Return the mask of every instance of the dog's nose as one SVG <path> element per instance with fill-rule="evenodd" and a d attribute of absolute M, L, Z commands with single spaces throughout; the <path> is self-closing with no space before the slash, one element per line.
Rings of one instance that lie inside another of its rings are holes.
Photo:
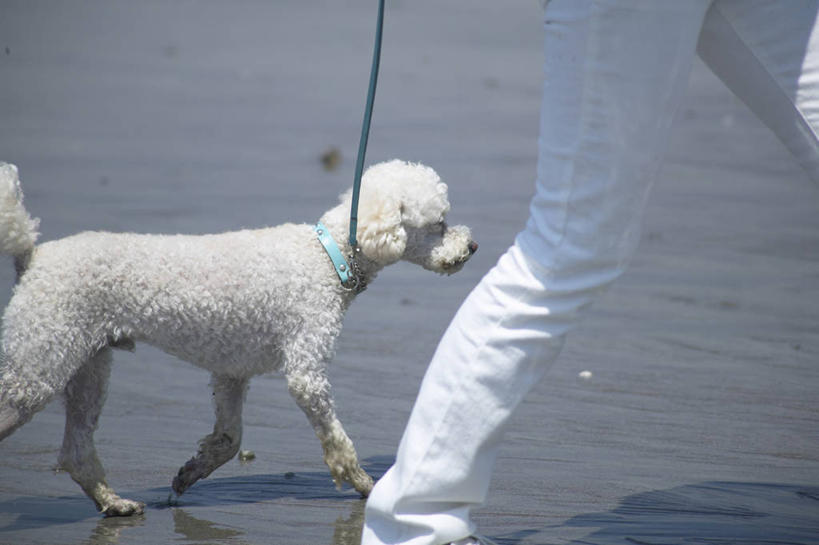
<path fill-rule="evenodd" d="M 468 245 L 468 249 L 470 253 L 470 254 L 474 254 L 477 250 L 478 249 L 478 245 L 475 241 L 470 241 Z"/>

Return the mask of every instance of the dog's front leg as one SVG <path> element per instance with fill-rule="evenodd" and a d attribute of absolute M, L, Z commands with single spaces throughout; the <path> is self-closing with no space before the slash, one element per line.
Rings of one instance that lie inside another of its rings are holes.
<path fill-rule="evenodd" d="M 291 395 L 306 415 L 321 443 L 324 451 L 324 460 L 337 487 L 340 488 L 343 482 L 348 482 L 363 496 L 368 496 L 373 486 L 373 480 L 360 466 L 357 454 L 352 442 L 347 435 L 336 415 L 330 391 L 330 385 L 323 371 L 301 369 L 298 373 L 287 372 L 288 389 Z"/>
<path fill-rule="evenodd" d="M 216 419 L 213 432 L 200 440 L 197 454 L 181 467 L 172 484 L 173 489 L 177 495 L 180 495 L 198 480 L 204 478 L 235 456 L 239 449 L 242 435 L 242 412 L 244 399 L 247 391 L 248 380 L 222 376 L 214 374 L 212 380 Z"/>

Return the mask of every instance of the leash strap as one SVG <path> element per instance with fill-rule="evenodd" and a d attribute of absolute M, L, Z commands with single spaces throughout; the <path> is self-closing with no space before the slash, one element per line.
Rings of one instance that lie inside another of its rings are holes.
<path fill-rule="evenodd" d="M 320 222 L 313 226 L 318 239 L 329 256 L 341 281 L 342 285 L 346 285 L 351 277 L 351 272 L 350 267 L 338 246 L 325 226 Z"/>
<path fill-rule="evenodd" d="M 374 49 L 367 99 L 359 146 L 353 187 L 350 222 L 349 241 L 351 247 L 355 249 L 357 245 L 357 214 L 361 179 L 368 140 L 369 132 L 380 62 L 384 7 L 384 0 L 379 0 Z"/>

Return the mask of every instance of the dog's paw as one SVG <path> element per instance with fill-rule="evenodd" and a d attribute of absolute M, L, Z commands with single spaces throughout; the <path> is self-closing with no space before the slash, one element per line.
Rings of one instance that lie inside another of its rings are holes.
<path fill-rule="evenodd" d="M 374 485 L 374 481 L 364 470 L 359 468 L 351 477 L 349 481 L 353 486 L 356 491 L 360 493 L 362 497 L 368 497 Z"/>
<path fill-rule="evenodd" d="M 144 513 L 145 504 L 141 502 L 120 498 L 118 498 L 105 508 L 102 512 L 103 515 L 107 517 L 140 515 Z"/>
<path fill-rule="evenodd" d="M 182 495 L 185 491 L 204 475 L 196 458 L 192 458 L 179 469 L 178 474 L 173 478 L 172 487 L 177 496 Z"/>

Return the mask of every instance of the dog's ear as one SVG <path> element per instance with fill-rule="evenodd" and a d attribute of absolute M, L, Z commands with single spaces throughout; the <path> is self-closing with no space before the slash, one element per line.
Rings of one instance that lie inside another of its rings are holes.
<path fill-rule="evenodd" d="M 407 242 L 407 235 L 402 223 L 402 206 L 399 199 L 386 195 L 382 191 L 377 191 L 378 195 L 370 195 L 374 197 L 362 202 L 360 207 L 358 244 L 361 250 L 366 257 L 383 265 L 387 265 L 396 262 L 403 256 Z"/>

